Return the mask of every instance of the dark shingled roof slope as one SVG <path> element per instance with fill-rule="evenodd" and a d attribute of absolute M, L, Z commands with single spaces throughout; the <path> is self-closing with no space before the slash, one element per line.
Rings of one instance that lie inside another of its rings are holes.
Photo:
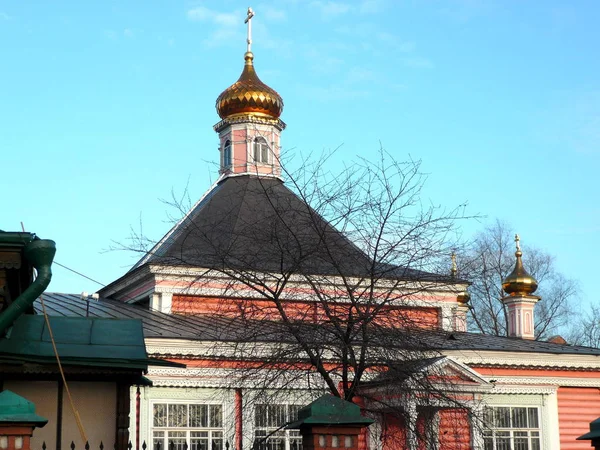
<path fill-rule="evenodd" d="M 134 318 L 142 320 L 145 338 L 152 338 L 225 341 L 229 340 L 238 341 L 246 339 L 251 335 L 251 341 L 284 342 L 294 340 L 280 323 L 263 321 L 254 323 L 217 316 L 185 316 L 173 315 L 145 309 L 139 306 L 106 299 L 95 300 L 90 298 L 83 299 L 80 295 L 52 293 L 44 293 L 44 299 L 49 316 L 117 318 Z M 379 338 L 384 346 L 397 341 L 399 346 L 406 345 L 413 349 L 434 350 L 464 350 L 583 355 L 600 355 L 600 349 L 588 347 L 559 344 L 548 342 L 462 332 L 450 332 L 439 330 L 395 330 L 391 329 L 372 336 L 375 343 Z M 322 338 L 324 332 L 321 326 L 306 324 L 306 335 Z M 41 314 L 41 306 L 39 298 L 34 305 L 37 314 Z M 321 334 L 314 332 L 319 329 Z"/>
<path fill-rule="evenodd" d="M 336 275 L 341 273 L 352 276 L 363 276 L 373 272 L 371 259 L 344 235 L 338 231 L 294 193 L 279 179 L 245 175 L 225 178 L 215 186 L 192 209 L 133 269 L 148 263 L 212 268 L 280 272 L 286 271 L 319 275 Z M 380 264 L 376 269 L 377 275 L 413 279 L 437 279 L 448 278 L 419 271 Z"/>

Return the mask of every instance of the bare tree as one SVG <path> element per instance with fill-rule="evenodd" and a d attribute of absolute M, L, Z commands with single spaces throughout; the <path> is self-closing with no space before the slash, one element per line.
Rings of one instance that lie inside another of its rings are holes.
<path fill-rule="evenodd" d="M 236 361 L 237 377 L 232 383 L 252 383 L 260 387 L 253 402 L 269 393 L 302 385 L 352 401 L 359 396 L 381 411 L 393 411 L 401 417 L 409 407 L 402 400 L 418 392 L 420 404 L 432 408 L 463 408 L 464 392 L 459 401 L 454 397 L 455 386 L 444 386 L 438 365 L 441 355 L 431 339 L 441 322 L 438 311 L 418 303 L 425 295 L 456 292 L 466 285 L 449 276 L 432 273 L 442 257 L 449 261 L 458 221 L 466 218 L 463 205 L 447 210 L 420 198 L 425 180 L 418 161 L 397 162 L 382 150 L 377 161 L 347 162 L 340 174 L 326 170 L 327 157 L 313 163 L 305 161 L 297 171 L 284 173 L 287 186 L 275 178 L 250 176 L 225 178 L 210 195 L 188 211 L 176 198 L 172 203 L 183 215 L 176 232 L 149 250 L 144 236 L 133 235 L 134 248 L 148 255 L 145 261 L 170 267 L 203 268 L 189 283 L 189 295 L 172 304 L 176 313 L 196 314 L 204 296 L 218 287 L 219 300 L 210 313 L 231 319 L 230 326 L 222 326 L 220 339 L 230 361 Z M 386 401 L 377 385 L 384 379 L 386 389 L 392 401 Z"/>
<path fill-rule="evenodd" d="M 513 269 L 515 264 L 514 230 L 504 222 L 498 220 L 477 234 L 459 257 L 460 274 L 473 283 L 470 287 L 471 301 L 470 327 L 483 333 L 506 337 L 508 328 L 506 310 L 501 298 L 505 296 L 502 289 L 502 282 Z M 535 318 L 535 334 L 537 339 L 544 340 L 564 330 L 575 313 L 576 297 L 578 293 L 577 281 L 566 277 L 556 269 L 553 256 L 535 247 L 523 245 L 523 259 L 526 270 L 538 280 L 539 287 L 535 294 L 541 296 L 542 300 L 536 305 Z"/>
<path fill-rule="evenodd" d="M 596 305 L 593 305 L 590 310 L 577 321 L 577 326 L 572 327 L 569 335 L 568 336 L 568 342 L 574 345 L 579 345 L 600 348 L 600 306 Z"/>

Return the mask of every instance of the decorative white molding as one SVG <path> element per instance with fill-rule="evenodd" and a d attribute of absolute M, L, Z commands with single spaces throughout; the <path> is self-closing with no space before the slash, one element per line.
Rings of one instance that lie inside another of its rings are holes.
<path fill-rule="evenodd" d="M 377 291 L 384 292 L 397 291 L 408 297 L 413 296 L 423 296 L 432 295 L 447 298 L 447 302 L 456 303 L 456 295 L 467 287 L 467 283 L 457 283 L 447 284 L 436 282 L 414 282 L 382 279 L 377 284 Z M 215 281 L 222 280 L 226 283 L 231 284 L 231 278 L 225 273 L 212 269 L 200 267 L 167 266 L 161 265 L 150 265 L 150 273 L 164 276 L 163 280 L 168 280 L 172 276 L 180 277 L 172 280 L 181 282 L 183 277 L 190 281 L 197 280 L 200 275 L 205 280 Z M 352 284 L 359 284 L 362 280 L 358 278 L 343 279 L 337 276 L 310 275 L 321 288 L 343 286 L 347 283 Z M 288 286 L 307 286 L 305 275 L 295 274 L 289 278 Z M 271 277 L 277 277 L 278 273 L 271 273 L 257 272 L 257 277 L 267 279 Z"/>
<path fill-rule="evenodd" d="M 231 126 L 232 127 L 237 124 L 246 124 L 250 123 L 255 124 L 258 126 L 263 125 L 267 125 L 276 127 L 280 132 L 286 128 L 286 124 L 279 118 L 275 119 L 265 117 L 253 116 L 244 115 L 236 117 L 223 119 L 213 126 L 214 132 L 220 133 L 224 129 Z"/>
<path fill-rule="evenodd" d="M 488 394 L 509 394 L 532 395 L 550 395 L 556 393 L 558 386 L 518 386 L 499 384 L 495 384 L 493 389 Z"/>
<path fill-rule="evenodd" d="M 236 373 L 236 369 L 208 368 L 191 369 L 185 368 L 166 368 L 150 367 L 148 371 L 148 377 L 175 377 L 179 376 L 188 377 L 215 377 L 226 378 Z"/>
<path fill-rule="evenodd" d="M 120 278 L 99 290 L 98 292 L 102 291 L 102 296 L 105 298 L 112 297 L 117 293 L 123 296 L 132 285 L 141 284 L 140 281 L 143 281 L 151 279 L 151 273 L 149 267 L 140 267 L 134 272 L 133 268 Z M 127 298 L 127 303 L 132 303 L 131 299 Z M 146 258 L 147 255 L 143 257 Z"/>
<path fill-rule="evenodd" d="M 443 353 L 454 358 L 459 361 L 470 366 L 498 367 L 549 368 L 556 369 L 586 369 L 596 371 L 600 368 L 600 357 L 596 355 L 568 354 L 560 354 L 537 352 L 513 352 L 488 350 L 484 351 L 478 350 L 445 350 Z"/>
<path fill-rule="evenodd" d="M 152 386 L 149 390 L 147 396 L 149 400 L 167 400 L 171 399 L 213 402 L 225 402 L 232 394 L 229 389 L 223 388 L 215 389 L 207 388 L 199 389 L 195 388 L 189 389 L 174 389 L 167 387 Z"/>
<path fill-rule="evenodd" d="M 557 387 L 596 387 L 600 388 L 600 373 L 597 378 L 553 377 L 509 377 L 505 376 L 493 377 L 488 377 L 488 380 L 492 379 L 496 380 L 496 386 L 503 385 L 508 389 L 508 385 L 528 385 L 523 389 L 536 389 L 531 385 L 547 385 L 554 386 L 555 391 Z"/>

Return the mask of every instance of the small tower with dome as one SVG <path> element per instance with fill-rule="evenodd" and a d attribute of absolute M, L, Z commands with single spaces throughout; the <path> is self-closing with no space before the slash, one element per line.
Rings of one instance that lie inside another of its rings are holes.
<path fill-rule="evenodd" d="M 516 251 L 515 253 L 516 259 L 514 270 L 503 280 L 502 287 L 507 296 L 502 299 L 507 311 L 508 327 L 508 336 L 534 340 L 534 309 L 535 305 L 541 298 L 538 296 L 533 295 L 538 286 L 537 280 L 525 270 L 522 260 L 522 254 L 519 235 L 515 235 Z"/>
<path fill-rule="evenodd" d="M 220 171 L 221 176 L 240 175 L 244 174 L 279 177 L 281 173 L 280 159 L 280 134 L 285 128 L 285 123 L 279 118 L 283 109 L 283 100 L 279 94 L 260 80 L 254 68 L 254 56 L 251 50 L 251 25 L 254 12 L 250 7 L 245 21 L 248 27 L 247 50 L 244 56 L 245 64 L 239 79 L 219 95 L 216 102 L 217 112 L 222 120 L 213 127 L 219 135 Z"/>

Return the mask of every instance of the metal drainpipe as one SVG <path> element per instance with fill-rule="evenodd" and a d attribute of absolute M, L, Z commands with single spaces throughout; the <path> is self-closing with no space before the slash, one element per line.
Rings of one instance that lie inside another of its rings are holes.
<path fill-rule="evenodd" d="M 24 253 L 24 257 L 37 271 L 37 276 L 34 282 L 18 297 L 14 300 L 4 313 L 0 314 L 0 335 L 3 335 L 6 329 L 10 327 L 17 318 L 24 313 L 45 290 L 49 284 L 52 276 L 51 266 L 56 250 L 55 242 L 51 240 L 37 239 L 30 242 L 25 246 Z"/>

